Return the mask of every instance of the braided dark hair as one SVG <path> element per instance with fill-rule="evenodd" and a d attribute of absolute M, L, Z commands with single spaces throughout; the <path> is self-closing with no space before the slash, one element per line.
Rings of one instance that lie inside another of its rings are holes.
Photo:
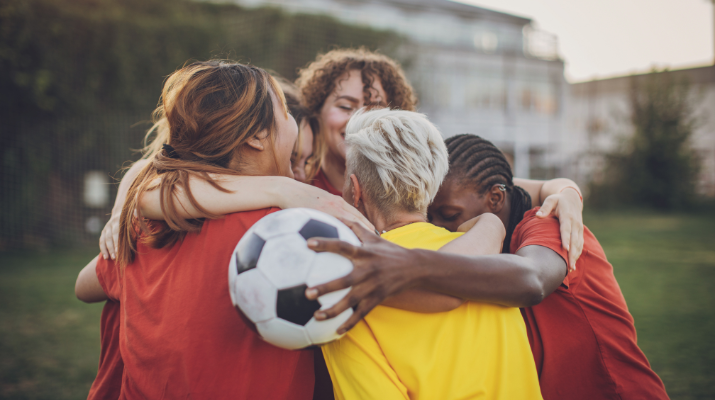
<path fill-rule="evenodd" d="M 513 177 L 512 170 L 504 154 L 490 142 L 478 136 L 470 134 L 462 134 L 448 138 L 445 142 L 449 153 L 449 160 L 450 168 L 448 177 L 460 179 L 475 186 L 479 195 L 483 195 L 495 185 L 502 185 L 508 194 L 510 202 L 510 210 L 509 221 L 506 231 L 505 244 L 502 249 L 502 253 L 509 253 L 512 234 L 516 226 L 523 218 L 524 213 L 531 208 L 531 199 L 529 194 L 522 188 L 513 184 Z"/>

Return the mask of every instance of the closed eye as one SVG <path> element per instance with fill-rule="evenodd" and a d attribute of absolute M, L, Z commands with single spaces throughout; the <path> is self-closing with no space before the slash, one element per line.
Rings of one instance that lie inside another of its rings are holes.
<path fill-rule="evenodd" d="M 453 214 L 447 215 L 441 214 L 442 220 L 447 222 L 451 222 L 456 220 L 460 215 L 462 213 L 455 213 Z"/>

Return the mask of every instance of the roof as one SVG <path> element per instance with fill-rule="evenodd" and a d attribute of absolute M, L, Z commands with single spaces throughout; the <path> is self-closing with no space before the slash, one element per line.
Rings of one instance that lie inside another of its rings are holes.
<path fill-rule="evenodd" d="M 385 3 L 407 9 L 413 9 L 421 11 L 438 11 L 450 13 L 469 18 L 494 20 L 513 24 L 524 25 L 531 23 L 531 19 L 513 15 L 459 2 L 447 0 L 381 0 L 380 3 Z"/>
<path fill-rule="evenodd" d="M 592 95 L 596 92 L 600 94 L 611 93 L 618 93 L 628 89 L 632 78 L 643 79 L 649 75 L 648 73 L 641 73 L 628 76 L 624 76 L 574 83 L 570 85 L 572 95 L 577 96 L 585 96 Z M 715 65 L 706 66 L 673 70 L 669 71 L 676 80 L 681 80 L 685 79 L 690 85 L 699 85 L 715 83 Z"/>

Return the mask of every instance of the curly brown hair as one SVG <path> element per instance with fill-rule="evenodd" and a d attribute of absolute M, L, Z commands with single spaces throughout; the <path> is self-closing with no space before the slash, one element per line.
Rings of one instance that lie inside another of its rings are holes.
<path fill-rule="evenodd" d="M 312 117 L 311 124 L 314 133 L 313 150 L 315 156 L 310 159 L 306 166 L 306 174 L 309 181 L 317 174 L 321 167 L 327 151 L 327 146 L 319 130 L 317 117 L 325 101 L 335 88 L 338 78 L 348 71 L 353 70 L 361 70 L 365 103 L 370 105 L 371 89 L 375 78 L 379 79 L 387 97 L 385 106 L 395 109 L 415 111 L 417 103 L 417 98 L 400 65 L 394 60 L 382 54 L 361 47 L 356 49 L 336 49 L 320 55 L 315 60 L 299 71 L 299 76 L 296 82 L 302 93 L 304 103 Z"/>
<path fill-rule="evenodd" d="M 303 95 L 305 103 L 310 112 L 317 115 L 327 98 L 335 88 L 337 79 L 347 71 L 359 69 L 362 73 L 362 78 L 364 85 L 365 102 L 369 104 L 370 90 L 375 79 L 378 78 L 388 98 L 386 106 L 395 109 L 415 111 L 417 98 L 400 65 L 394 60 L 386 56 L 362 47 L 355 49 L 336 49 L 320 55 L 306 67 L 299 71 L 299 76 L 296 82 Z"/>

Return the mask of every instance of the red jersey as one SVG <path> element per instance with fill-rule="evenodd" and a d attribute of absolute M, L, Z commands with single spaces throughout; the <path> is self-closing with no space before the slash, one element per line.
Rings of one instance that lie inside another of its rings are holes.
<path fill-rule="evenodd" d="M 576 265 L 576 271 L 569 273 L 559 288 L 538 305 L 522 310 L 539 376 L 542 394 L 545 400 L 566 399 L 668 399 L 663 383 L 651 368 L 647 359 L 637 345 L 634 321 L 628 310 L 625 300 L 613 273 L 613 269 L 597 239 L 588 229 L 584 227 L 584 245 L 583 252 Z M 513 233 L 510 250 L 513 254 L 525 246 L 536 245 L 548 248 L 559 254 L 564 260 L 568 259 L 567 253 L 562 247 L 558 220 L 554 218 L 541 219 L 535 216 L 538 207 L 527 212 Z"/>
<path fill-rule="evenodd" d="M 190 233 L 180 242 L 171 247 L 153 249 L 139 243 L 136 260 L 121 273 L 113 262 L 100 259 L 96 267 L 101 286 L 111 301 L 119 301 L 121 307 L 119 337 L 119 347 L 124 366 L 120 398 L 176 399 L 180 398 L 207 399 L 240 398 L 247 399 L 312 399 L 314 385 L 313 354 L 311 350 L 291 351 L 278 348 L 263 341 L 232 306 L 228 290 L 228 263 L 237 242 L 250 227 L 262 217 L 276 209 L 231 214 L 222 219 L 205 221 L 200 233 Z"/>
<path fill-rule="evenodd" d="M 329 181 L 327 177 L 321 168 L 319 171 L 311 182 L 312 185 L 328 192 L 331 194 L 336 195 L 342 197 L 342 192 L 334 187 Z"/>
<path fill-rule="evenodd" d="M 115 301 L 108 300 L 105 304 L 101 315 L 100 332 L 101 351 L 97 376 L 92 385 L 88 396 L 88 400 L 95 400 L 118 399 L 121 392 L 121 385 L 124 367 L 119 348 L 119 336 L 120 304 Z"/>

